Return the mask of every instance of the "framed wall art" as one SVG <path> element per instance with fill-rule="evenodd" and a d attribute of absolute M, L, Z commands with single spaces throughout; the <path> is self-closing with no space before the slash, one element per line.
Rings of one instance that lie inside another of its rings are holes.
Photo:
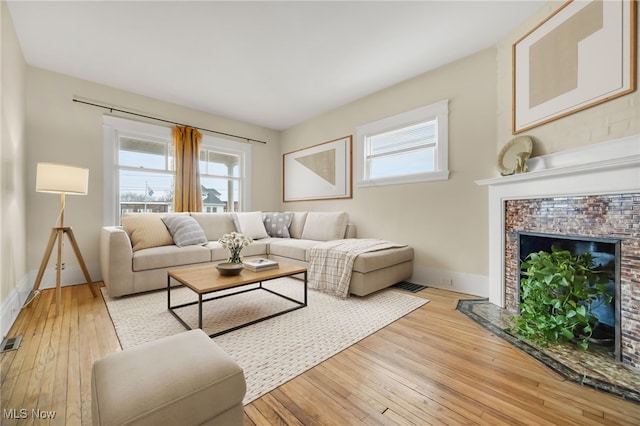
<path fill-rule="evenodd" d="M 512 45 L 513 88 L 512 130 L 515 134 L 632 92 L 636 89 L 636 2 L 627 0 L 589 1 L 570 1 L 563 4 L 558 10 Z"/>
<path fill-rule="evenodd" d="M 348 198 L 352 198 L 352 135 L 295 151 L 283 154 L 283 202 L 293 201 Z"/>

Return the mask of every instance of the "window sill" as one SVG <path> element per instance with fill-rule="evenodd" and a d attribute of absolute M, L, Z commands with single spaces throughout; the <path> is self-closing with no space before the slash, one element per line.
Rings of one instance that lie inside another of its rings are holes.
<path fill-rule="evenodd" d="M 434 172 L 416 175 L 401 176 L 368 180 L 364 180 L 356 182 L 356 187 L 371 187 L 391 185 L 414 183 L 436 181 L 448 180 L 449 174 L 449 170 L 444 170 L 442 171 Z"/>

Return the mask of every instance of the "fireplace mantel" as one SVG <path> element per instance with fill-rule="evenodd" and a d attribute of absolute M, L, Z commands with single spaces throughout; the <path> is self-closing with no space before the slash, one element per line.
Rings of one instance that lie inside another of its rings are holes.
<path fill-rule="evenodd" d="M 476 181 L 479 186 L 489 186 L 489 300 L 500 307 L 505 307 L 505 201 L 509 200 L 572 196 L 640 193 L 640 134 L 609 141 L 529 159 L 527 163 L 530 172 L 515 175 L 498 177 Z"/>

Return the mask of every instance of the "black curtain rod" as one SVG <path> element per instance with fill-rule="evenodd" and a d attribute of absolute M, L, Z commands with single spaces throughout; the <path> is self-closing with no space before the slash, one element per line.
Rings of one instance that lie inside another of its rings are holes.
<path fill-rule="evenodd" d="M 77 102 L 101 108 L 107 109 L 111 112 L 115 111 L 123 113 L 146 118 L 154 120 L 168 123 L 173 124 L 179 126 L 185 126 L 208 132 L 227 136 L 245 140 L 250 143 L 251 141 L 260 143 L 267 144 L 267 142 L 260 140 L 240 136 L 231 134 L 208 129 L 190 125 L 184 124 L 179 123 L 164 119 L 142 114 L 137 113 L 107 106 L 80 100 L 73 98 L 73 102 Z"/>

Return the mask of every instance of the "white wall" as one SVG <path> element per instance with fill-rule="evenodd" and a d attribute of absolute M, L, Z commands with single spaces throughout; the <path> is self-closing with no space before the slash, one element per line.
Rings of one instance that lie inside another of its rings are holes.
<path fill-rule="evenodd" d="M 99 264 L 99 234 L 103 219 L 103 115 L 109 111 L 71 101 L 75 97 L 92 100 L 122 109 L 223 132 L 268 141 L 268 145 L 253 143 L 253 171 L 251 208 L 265 210 L 278 208 L 279 168 L 280 155 L 279 132 L 145 97 L 34 67 L 27 67 L 27 132 L 26 177 L 27 265 L 31 281 L 35 278 L 51 228 L 55 226 L 59 207 L 59 198 L 53 194 L 34 192 L 37 162 L 55 162 L 79 165 L 90 169 L 88 196 L 66 196 L 65 225 L 71 225 L 93 280 L 101 279 Z M 63 284 L 85 282 L 73 252 L 66 243 L 64 257 L 67 267 L 63 274 Z M 52 263 L 43 280 L 43 287 L 54 286 L 55 276 Z M 140 119 L 115 112 L 112 114 L 131 119 Z"/>
<path fill-rule="evenodd" d="M 541 155 L 571 149 L 604 141 L 616 139 L 640 133 L 640 91 L 636 91 L 626 95 L 524 132 L 522 134 L 532 136 L 534 140 L 534 155 Z M 535 14 L 510 34 L 502 39 L 498 46 L 497 66 L 498 78 L 497 140 L 496 153 L 513 137 L 511 130 L 511 77 L 512 73 L 511 54 L 512 44 L 542 21 L 565 2 L 549 1 Z M 636 45 L 636 57 L 640 44 L 637 40 Z M 639 7 L 636 14 L 640 14 Z M 636 75 L 636 81 L 640 83 Z"/>
<path fill-rule="evenodd" d="M 0 333 L 4 336 L 23 303 L 16 290 L 20 287 L 28 287 L 26 280 L 25 167 L 26 121 L 26 65 L 5 1 L 0 4 L 1 26 L 1 80 L 0 87 L 1 109 L 0 176 Z"/>
<path fill-rule="evenodd" d="M 360 188 L 353 186 L 353 199 L 283 203 L 284 210 L 347 210 L 361 237 L 375 237 L 410 244 L 415 250 L 414 282 L 482 295 L 488 295 L 487 214 L 487 190 L 474 184 L 474 180 L 491 175 L 494 168 L 496 139 L 495 124 L 496 98 L 496 50 L 491 48 L 374 94 L 285 130 L 282 134 L 283 153 L 353 134 L 357 126 L 449 98 L 449 159 L 450 179 L 446 181 L 395 185 L 382 187 Z"/>

